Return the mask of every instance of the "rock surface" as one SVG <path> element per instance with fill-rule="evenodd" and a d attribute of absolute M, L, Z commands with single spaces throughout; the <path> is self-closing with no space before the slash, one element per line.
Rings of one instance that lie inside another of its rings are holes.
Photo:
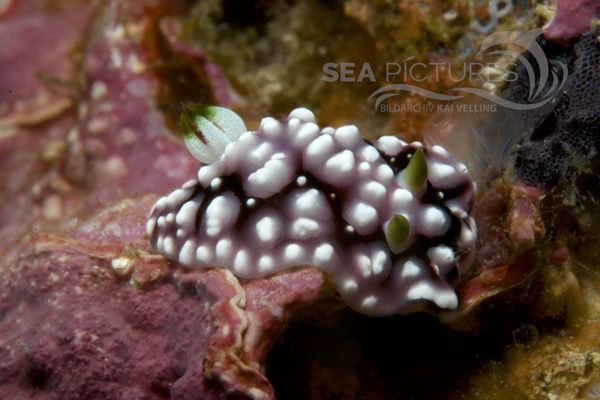
<path fill-rule="evenodd" d="M 2 357 L 0 372 L 0 398 L 72 398 L 133 399 L 168 398 L 183 399 L 232 397 L 263 399 L 273 398 L 273 390 L 261 370 L 261 364 L 268 348 L 281 331 L 283 323 L 292 306 L 309 303 L 320 295 L 323 280 L 317 270 L 305 269 L 243 285 L 230 273 L 219 269 L 202 273 L 184 272 L 170 265 L 162 258 L 145 253 L 144 224 L 148 208 L 156 198 L 149 196 L 121 202 L 59 235 L 39 234 L 30 238 L 17 262 L 4 270 L 0 291 L 0 350 Z M 128 266 L 128 274 L 115 274 L 116 270 L 123 265 Z"/>
<path fill-rule="evenodd" d="M 598 395 L 598 265 L 582 268 L 569 252 L 573 237 L 567 220 L 558 236 L 540 210 L 541 192 L 520 184 L 497 182 L 484 192 L 477 206 L 479 235 L 477 271 L 460 290 L 462 309 L 446 318 L 458 329 L 453 331 L 427 315 L 372 320 L 341 310 L 327 277 L 311 268 L 298 269 L 260 280 L 240 281 L 224 270 L 188 271 L 149 253 L 144 228 L 149 208 L 157 198 L 196 174 L 197 165 L 171 129 L 181 100 L 233 105 L 239 100 L 216 64 L 212 64 L 201 50 L 179 43 L 174 35 L 186 3 L 157 0 L 134 2 L 8 0 L 0 3 L 0 37 L 14 38 L 0 49 L 0 277 L 0 399 L 204 399 L 289 397 L 382 398 L 404 395 L 416 398 L 567 398 Z M 582 255 L 599 231 L 596 214 L 586 225 L 590 230 L 576 242 Z M 354 1 L 344 10 L 367 29 L 371 20 L 357 18 L 369 10 Z M 344 104 L 350 99 L 338 94 L 329 96 L 331 104 Z M 297 9 L 310 21 L 310 7 L 299 3 Z"/>
<path fill-rule="evenodd" d="M 242 286 L 230 273 L 218 269 L 204 273 L 182 272 L 162 258 L 146 253 L 145 220 L 156 196 L 144 194 L 165 192 L 195 174 L 197 165 L 181 143 L 174 139 L 154 101 L 164 83 L 152 66 L 157 64 L 146 37 L 156 26 L 155 13 L 169 11 L 170 2 L 150 1 L 128 4 L 115 1 L 107 3 L 65 2 L 52 11 L 33 1 L 12 1 L 2 13 L 7 22 L 0 27 L 4 34 L 21 38 L 0 52 L 1 65 L 11 65 L 2 82 L 0 148 L 2 173 L 0 234 L 3 257 L 0 264 L 0 397 L 50 399 L 74 398 L 131 399 L 170 398 L 273 398 L 273 390 L 260 368 L 266 352 L 277 337 L 290 310 L 297 304 L 308 304 L 320 295 L 323 279 L 317 270 L 303 269 Z M 210 99 L 215 87 L 223 97 L 224 83 L 212 65 L 208 75 L 219 79 L 203 87 L 205 97 Z M 71 90 L 58 93 L 35 77 L 39 69 Z M 68 56 L 74 47 L 86 49 L 75 63 Z M 40 49 L 33 52 L 28 41 L 39 43 Z M 44 57 L 31 58 L 30 52 Z"/>

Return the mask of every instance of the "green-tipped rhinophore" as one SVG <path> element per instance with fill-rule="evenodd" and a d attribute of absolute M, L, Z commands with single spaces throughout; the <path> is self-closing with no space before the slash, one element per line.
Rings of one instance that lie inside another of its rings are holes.
<path fill-rule="evenodd" d="M 428 173 L 426 159 L 422 149 L 420 147 L 413 155 L 409 163 L 406 168 L 402 173 L 402 178 L 408 187 L 413 190 L 417 190 L 422 189 L 426 185 Z"/>
<path fill-rule="evenodd" d="M 402 246 L 408 238 L 410 231 L 410 223 L 408 219 L 403 215 L 398 213 L 393 216 L 387 226 L 386 231 L 386 236 L 389 242 L 395 246 L 398 247 Z"/>
<path fill-rule="evenodd" d="M 204 163 L 208 164 L 218 160 L 223 153 L 227 144 L 234 141 L 247 130 L 241 118 L 232 111 L 226 108 L 214 106 L 192 104 L 190 105 L 182 105 L 183 111 L 180 120 L 180 126 L 186 146 L 195 158 Z"/>

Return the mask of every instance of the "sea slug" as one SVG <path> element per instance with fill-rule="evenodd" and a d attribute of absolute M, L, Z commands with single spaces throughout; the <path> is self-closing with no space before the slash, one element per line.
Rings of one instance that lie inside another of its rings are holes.
<path fill-rule="evenodd" d="M 157 201 L 148 220 L 147 231 L 151 248 L 188 268 L 220 267 L 229 269 L 239 278 L 260 278 L 291 267 L 312 266 L 320 268 L 330 275 L 344 301 L 355 310 L 368 315 L 379 316 L 416 311 L 428 305 L 443 309 L 455 309 L 458 302 L 454 287 L 458 279 L 468 272 L 473 257 L 476 235 L 474 220 L 470 215 L 475 187 L 464 164 L 456 161 L 440 145 L 427 148 L 419 142 L 407 143 L 393 136 L 381 136 L 374 145 L 364 140 L 355 125 L 319 128 L 312 112 L 304 108 L 295 109 L 282 122 L 270 117 L 263 119 L 257 131 L 247 131 L 241 119 L 232 111 L 217 107 L 188 107 L 182 119 L 182 128 L 189 148 L 196 157 L 207 164 L 199 168 L 198 177 Z"/>

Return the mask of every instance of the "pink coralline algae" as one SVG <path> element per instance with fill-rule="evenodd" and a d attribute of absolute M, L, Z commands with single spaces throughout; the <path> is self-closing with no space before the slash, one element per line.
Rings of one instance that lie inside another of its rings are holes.
<path fill-rule="evenodd" d="M 590 29 L 593 19 L 600 8 L 600 3 L 596 0 L 556 0 L 556 14 L 546 27 L 544 27 L 544 36 L 548 39 L 558 41 L 564 41 L 576 38 L 586 31 Z"/>
<path fill-rule="evenodd" d="M 229 271 L 216 269 L 204 273 L 184 272 L 173 269 L 164 259 L 138 250 L 146 240 L 143 227 L 147 210 L 154 200 L 154 195 L 118 203 L 60 235 L 37 235 L 29 240 L 27 248 L 14 265 L 4 270 L 0 290 L 0 398 L 26 398 L 36 392 L 36 398 L 58 398 L 149 399 L 170 397 L 180 399 L 203 398 L 221 398 L 223 393 L 246 398 L 264 399 L 273 398 L 272 388 L 260 370 L 267 350 L 282 330 L 284 318 L 295 305 L 307 304 L 321 295 L 323 280 L 318 270 L 303 269 L 269 279 L 241 284 Z M 122 233 L 117 236 L 94 228 L 118 223 Z M 111 270 L 120 264 L 131 265 L 127 276 L 118 276 Z"/>
<path fill-rule="evenodd" d="M 265 117 L 256 132 L 247 131 L 241 119 L 229 110 L 215 107 L 201 107 L 188 111 L 183 120 L 184 134 L 189 134 L 188 145 L 196 157 L 211 164 L 199 168 L 198 177 L 156 202 L 147 226 L 150 243 L 154 249 L 188 268 L 227 267 L 238 277 L 247 278 L 265 277 L 285 269 L 305 265 L 316 266 L 331 274 L 340 294 L 352 308 L 369 315 L 388 315 L 420 310 L 429 302 L 443 309 L 455 309 L 458 302 L 452 285 L 469 271 L 476 239 L 474 221 L 469 215 L 473 200 L 474 185 L 464 164 L 456 161 L 440 146 L 426 148 L 419 142 L 408 144 L 393 136 L 382 136 L 374 147 L 363 140 L 355 125 L 320 129 L 312 112 L 305 108 L 295 109 L 283 122 Z M 195 138 L 196 130 L 202 139 Z"/>
<path fill-rule="evenodd" d="M 273 391 L 261 369 L 266 352 L 278 336 L 289 313 L 297 304 L 307 305 L 322 295 L 323 277 L 318 270 L 300 269 L 257 282 L 241 283 L 230 273 L 220 269 L 199 274 L 179 272 L 163 258 L 149 254 L 144 229 L 148 211 L 157 198 L 150 193 L 167 191 L 196 174 L 196 162 L 173 136 L 154 100 L 163 82 L 152 68 L 157 63 L 146 44 L 146 32 L 153 29 L 153 12 L 165 12 L 173 2 L 67 2 L 49 15 L 39 1 L 14 0 L 2 11 L 0 30 L 14 39 L 0 49 L 3 71 L 0 117 L 0 184 L 0 253 L 0 399 L 36 399 L 90 398 L 117 399 L 274 398 Z M 69 52 L 83 48 L 77 63 L 70 61 Z M 207 99 L 214 102 L 211 84 L 202 89 Z M 40 54 L 35 60 L 14 54 Z M 46 72 L 43 82 L 37 78 L 39 70 Z M 60 62 L 46 59 L 55 56 Z"/>

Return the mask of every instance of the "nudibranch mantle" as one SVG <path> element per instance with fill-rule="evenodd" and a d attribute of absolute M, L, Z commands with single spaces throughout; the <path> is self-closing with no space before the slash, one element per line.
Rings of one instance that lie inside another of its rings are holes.
<path fill-rule="evenodd" d="M 157 201 L 146 224 L 151 248 L 188 268 L 220 267 L 229 269 L 239 278 L 260 278 L 295 266 L 315 266 L 330 274 L 340 294 L 349 306 L 364 314 L 378 316 L 416 311 L 431 303 L 442 309 L 455 309 L 458 302 L 453 286 L 461 276 L 468 272 L 474 252 L 476 232 L 474 221 L 470 215 L 475 187 L 464 164 L 456 161 L 440 146 L 426 148 L 419 142 L 407 143 L 393 136 L 380 137 L 374 146 L 362 139 L 354 125 L 320 129 L 311 110 L 300 108 L 291 112 L 284 121 L 264 117 L 256 132 L 246 131 L 224 146 L 224 152 L 217 160 L 199 169 L 198 177 Z"/>

